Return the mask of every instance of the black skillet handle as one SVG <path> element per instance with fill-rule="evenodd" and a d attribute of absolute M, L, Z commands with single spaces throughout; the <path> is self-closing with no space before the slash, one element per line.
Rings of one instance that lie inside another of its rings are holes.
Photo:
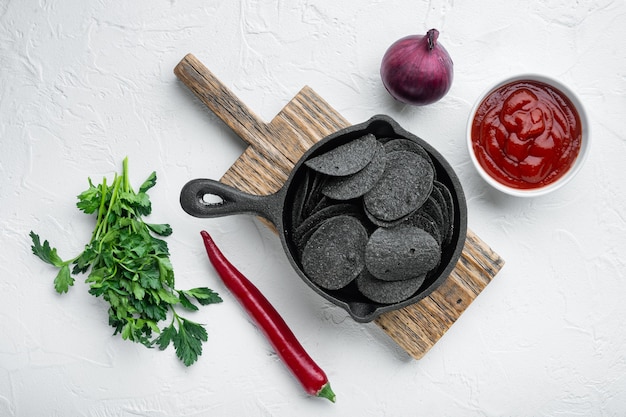
<path fill-rule="evenodd" d="M 272 222 L 275 226 L 279 226 L 279 222 L 282 216 L 283 200 L 282 190 L 274 194 L 263 196 L 246 193 L 221 182 L 209 179 L 194 179 L 185 184 L 181 191 L 180 198 L 180 203 L 184 211 L 193 216 L 201 218 L 210 218 L 221 217 L 236 214 L 252 214 L 259 215 Z M 207 201 L 207 196 L 217 196 L 221 201 L 215 203 Z"/>

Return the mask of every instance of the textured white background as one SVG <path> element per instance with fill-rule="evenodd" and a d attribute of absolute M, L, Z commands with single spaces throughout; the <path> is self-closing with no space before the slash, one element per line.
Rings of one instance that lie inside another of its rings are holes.
<path fill-rule="evenodd" d="M 626 187 L 624 175 L 626 152 L 626 3 L 622 0 L 459 1 L 265 0 L 132 0 L 0 0 L 0 416 L 377 416 L 626 416 Z M 439 149 L 457 170 L 467 194 L 470 227 L 506 260 L 506 266 L 437 345 L 420 362 L 411 359 L 374 325 L 357 324 L 306 287 L 292 271 L 276 237 L 253 217 L 237 216 L 211 220 L 192 219 L 179 209 L 178 194 L 185 181 L 198 177 L 219 178 L 243 150 L 243 143 L 185 89 L 171 71 L 187 52 L 192 52 L 262 118 L 268 121 L 307 83 L 353 123 L 361 122 L 378 113 L 386 113 Z M 75 209 L 75 196 L 86 188 L 88 175 L 97 181 L 120 170 L 123 157 L 129 156 L 132 182 L 138 184 L 154 169 L 159 177 L 153 192 L 153 222 L 169 222 L 175 230 L 169 242 L 179 288 L 207 285 L 219 291 L 226 301 L 191 315 L 206 325 L 210 338 L 198 363 L 187 369 L 178 362 L 171 348 L 161 353 L 111 336 L 104 302 L 89 295 L 81 277 L 66 295 L 55 294 L 52 284 L 55 271 L 30 254 L 29 230 L 49 239 L 65 258 L 74 257 L 88 240 L 94 220 Z M 464 139 L 467 114 L 479 94 L 493 81 L 523 72 L 536 72 L 558 78 L 577 92 L 585 104 L 592 124 L 593 148 L 584 170 L 565 189 L 537 199 L 512 199 L 490 189 L 471 166 Z M 217 278 L 206 259 L 198 231 L 207 228 L 233 263 L 252 279 L 281 312 L 308 351 L 327 372 L 339 399 L 336 404 L 306 396 Z M 455 64 L 455 80 L 449 93 L 442 101 L 422 109 L 398 105 L 385 92 L 378 75 L 380 59 L 393 40 L 436 27 Z"/>

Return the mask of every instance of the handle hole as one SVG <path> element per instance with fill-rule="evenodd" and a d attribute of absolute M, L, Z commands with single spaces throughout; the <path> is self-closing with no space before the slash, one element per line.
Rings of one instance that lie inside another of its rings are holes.
<path fill-rule="evenodd" d="M 202 195 L 200 201 L 205 205 L 209 206 L 220 205 L 224 204 L 224 200 L 219 196 L 214 194 L 207 193 L 203 195 Z"/>

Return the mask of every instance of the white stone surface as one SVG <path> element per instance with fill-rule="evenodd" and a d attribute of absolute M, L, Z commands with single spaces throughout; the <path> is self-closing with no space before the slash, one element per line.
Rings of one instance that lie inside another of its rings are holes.
<path fill-rule="evenodd" d="M 626 416 L 626 185 L 624 174 L 626 150 L 626 3 L 622 0 L 463 1 L 195 0 L 99 0 L 0 0 L 0 416 L 411 416 Z M 268 121 L 307 83 L 352 122 L 359 123 L 378 113 L 388 114 L 439 149 L 458 171 L 467 195 L 470 227 L 506 260 L 506 266 L 437 345 L 420 362 L 411 359 L 374 325 L 359 325 L 307 288 L 292 271 L 276 237 L 253 217 L 237 216 L 211 220 L 192 219 L 179 208 L 178 194 L 185 181 L 198 177 L 219 178 L 243 150 L 243 143 L 179 83 L 171 70 L 188 51 L 193 53 L 261 117 Z M 123 157 L 129 156 L 132 183 L 139 183 L 154 169 L 160 178 L 151 193 L 154 205 L 153 222 L 169 222 L 175 230 L 169 242 L 179 288 L 207 285 L 222 293 L 225 303 L 200 309 L 193 317 L 206 325 L 210 338 L 198 363 L 187 369 L 178 362 L 171 348 L 161 353 L 111 336 L 104 302 L 89 295 L 81 278 L 67 295 L 56 295 L 52 283 L 55 271 L 30 254 L 29 230 L 33 230 L 54 244 L 64 258 L 74 257 L 88 240 L 94 221 L 75 209 L 75 196 L 86 187 L 88 175 L 96 180 L 120 170 Z M 566 188 L 535 200 L 507 197 L 487 187 L 470 164 L 464 137 L 466 118 L 475 99 L 491 82 L 521 72 L 537 72 L 560 79 L 579 94 L 589 113 L 594 144 L 585 168 Z M 310 353 L 324 367 L 339 398 L 336 404 L 306 396 L 222 284 L 206 260 L 198 231 L 208 229 L 233 263 L 246 273 L 276 306 Z M 437 104 L 417 109 L 392 102 L 378 76 L 380 58 L 393 40 L 436 27 L 455 64 L 455 79 L 449 94 Z"/>

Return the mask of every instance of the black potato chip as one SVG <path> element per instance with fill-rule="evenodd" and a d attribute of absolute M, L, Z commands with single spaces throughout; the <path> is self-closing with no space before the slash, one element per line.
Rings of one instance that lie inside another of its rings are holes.
<path fill-rule="evenodd" d="M 351 216 L 341 215 L 332 218 L 323 222 L 311 236 L 304 247 L 301 261 L 303 271 L 312 282 L 323 288 L 334 290 L 342 288 L 355 279 L 361 272 L 365 266 L 364 258 L 365 246 L 367 242 L 367 233 L 360 221 Z"/>
<path fill-rule="evenodd" d="M 392 281 L 414 278 L 427 273 L 439 264 L 441 256 L 440 245 L 429 233 L 417 227 L 404 224 L 390 228 L 378 228 L 370 237 L 365 248 L 365 264 L 368 271 L 379 280 Z"/>
<path fill-rule="evenodd" d="M 432 192 L 429 197 L 420 208 L 418 211 L 427 215 L 434 220 L 439 230 L 440 235 L 443 239 L 447 234 L 447 229 L 443 211 L 438 202 L 433 198 Z"/>
<path fill-rule="evenodd" d="M 305 201 L 302 210 L 302 216 L 304 220 L 317 210 L 324 206 L 327 197 L 323 195 L 321 191 L 326 177 L 313 171 L 309 171 L 309 178 L 307 186 Z"/>
<path fill-rule="evenodd" d="M 355 280 L 357 288 L 364 296 L 373 301 L 378 303 L 387 304 L 395 303 L 403 301 L 411 297 L 421 287 L 425 280 L 426 274 L 417 277 L 399 281 L 384 281 L 376 278 L 365 269 Z"/>
<path fill-rule="evenodd" d="M 292 227 L 295 228 L 301 224 L 305 217 L 304 211 L 307 200 L 308 194 L 309 181 L 312 174 L 310 170 L 305 170 L 305 171 L 301 178 L 302 178 L 299 186 L 296 190 L 292 201 L 291 214 Z"/>
<path fill-rule="evenodd" d="M 385 221 L 393 221 L 408 215 L 419 208 L 428 197 L 433 186 L 434 171 L 429 161 L 415 153 L 407 151 L 394 151 L 387 154 L 387 164 L 381 177 L 371 190 L 363 196 L 365 209 L 376 218 Z"/>
<path fill-rule="evenodd" d="M 373 134 L 367 134 L 365 135 L 308 160 L 305 163 L 308 167 L 316 171 L 327 175 L 336 176 L 344 176 L 353 174 L 363 169 L 373 158 L 378 148 L 379 143 Z"/>
<path fill-rule="evenodd" d="M 380 178 L 384 171 L 386 163 L 386 153 L 382 144 L 378 142 L 377 149 L 371 161 L 361 170 L 351 175 L 338 177 L 330 177 L 324 184 L 322 191 L 325 196 L 339 200 L 350 200 L 362 196 L 372 188 Z"/>
<path fill-rule="evenodd" d="M 426 150 L 422 146 L 416 142 L 412 140 L 404 138 L 399 138 L 397 139 L 393 139 L 385 143 L 384 147 L 387 153 L 395 151 L 409 151 L 418 154 L 426 159 L 431 165 L 435 172 L 435 167 L 430 156 Z"/>
<path fill-rule="evenodd" d="M 364 210 L 367 219 L 373 224 L 378 227 L 392 227 L 400 224 L 406 221 L 414 212 L 400 218 L 393 220 L 388 221 L 382 220 L 377 218 L 366 210 Z"/>
<path fill-rule="evenodd" d="M 455 213 L 454 208 L 454 203 L 451 192 L 446 186 L 446 185 L 438 181 L 434 181 L 433 194 L 436 198 L 441 198 L 440 202 L 444 210 L 444 219 L 446 222 L 446 234 L 444 237 L 445 242 L 447 243 L 451 241 L 454 230 L 454 217 Z M 437 190 L 438 194 L 434 193 L 435 190 Z"/>
<path fill-rule="evenodd" d="M 334 204 L 320 209 L 304 220 L 293 232 L 293 239 L 299 248 L 303 248 L 308 238 L 323 222 L 333 217 L 344 215 L 358 215 L 358 209 L 353 205 L 343 203 L 345 204 Z"/>
<path fill-rule="evenodd" d="M 440 246 L 443 244 L 444 236 L 442 236 L 440 228 L 436 221 L 431 218 L 428 214 L 418 210 L 405 220 L 405 224 L 417 227 L 424 230 L 432 236 L 437 242 Z"/>

